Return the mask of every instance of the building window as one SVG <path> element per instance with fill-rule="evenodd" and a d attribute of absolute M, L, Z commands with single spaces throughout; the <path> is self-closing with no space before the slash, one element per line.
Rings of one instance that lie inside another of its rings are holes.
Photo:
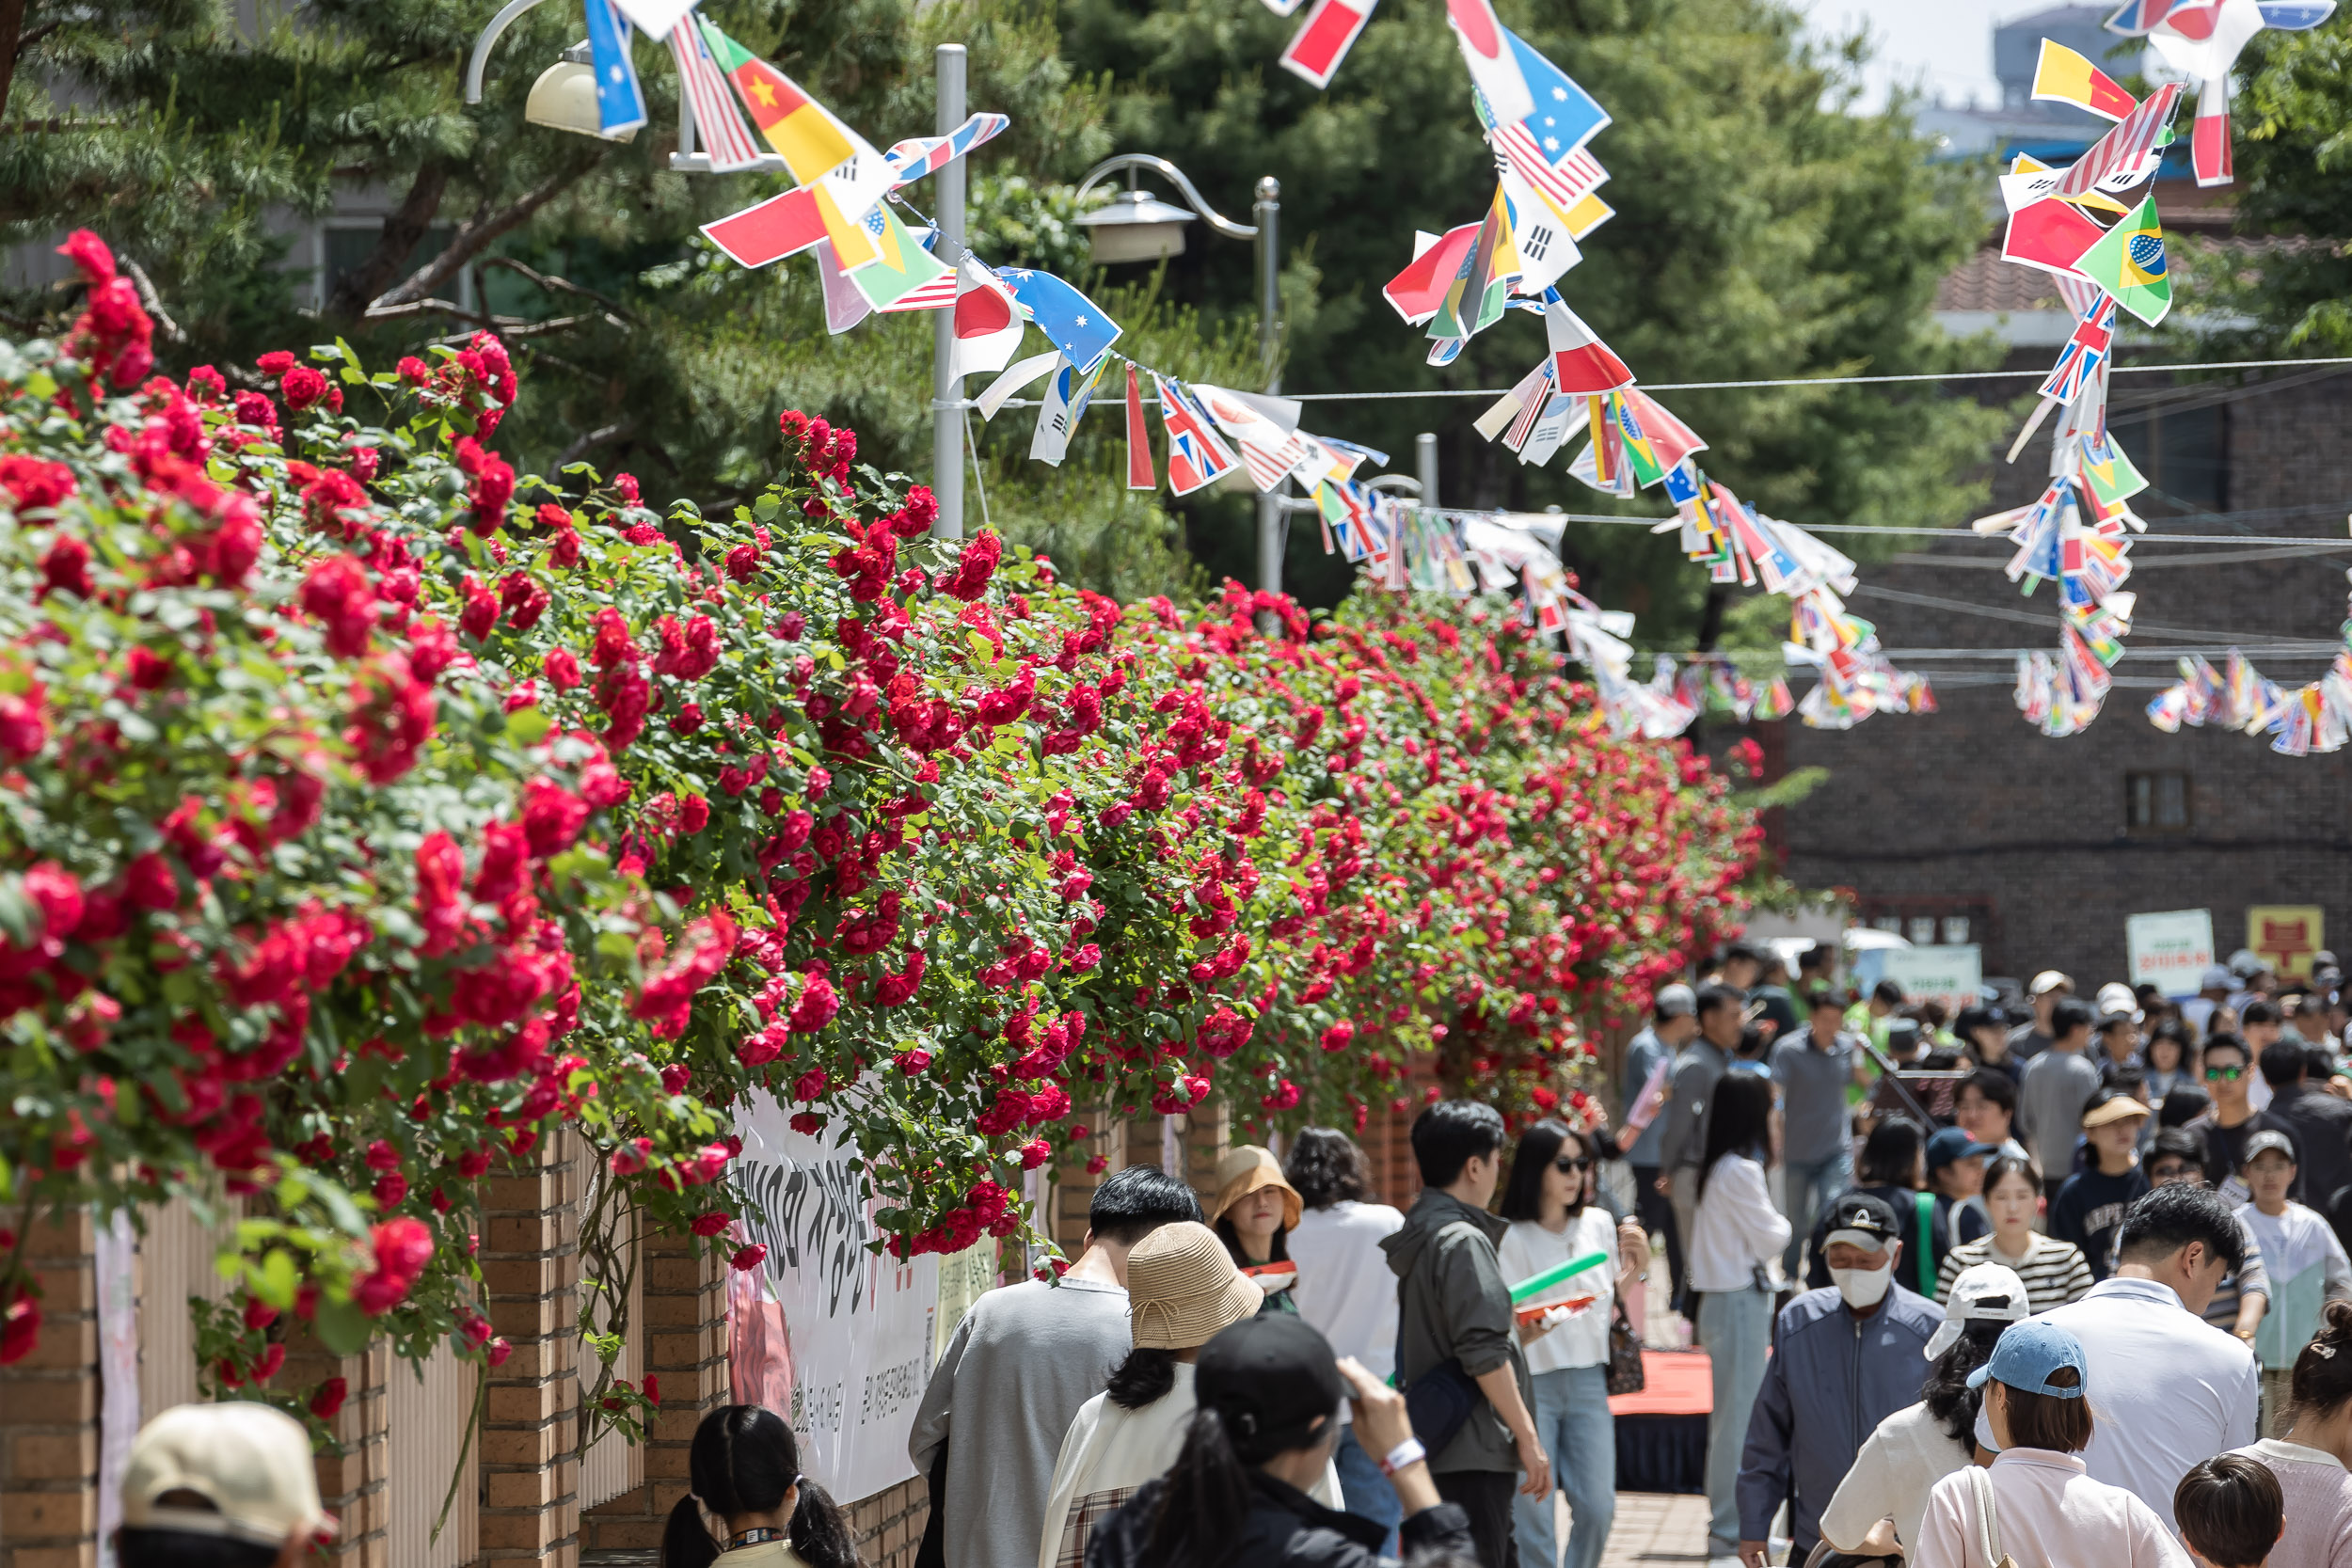
<path fill-rule="evenodd" d="M 1971 921 L 1966 915 L 1944 917 L 1942 921 L 1942 940 L 1946 945 L 1967 945 L 1970 941 Z"/>
<path fill-rule="evenodd" d="M 2109 422 L 2112 433 L 2122 442 L 2151 484 L 2143 508 L 2156 515 L 2198 514 L 2225 511 L 2229 499 L 2228 408 L 2220 404 L 2169 407 L 2160 401 L 2147 409 L 2124 413 Z"/>
<path fill-rule="evenodd" d="M 2131 772 L 2125 775 L 2125 826 L 2131 832 L 2163 833 L 2186 832 L 2191 825 L 2189 781 L 2185 771 Z"/>

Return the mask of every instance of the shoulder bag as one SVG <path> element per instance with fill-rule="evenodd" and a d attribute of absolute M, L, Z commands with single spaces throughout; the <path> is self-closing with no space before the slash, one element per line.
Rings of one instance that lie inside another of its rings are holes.
<path fill-rule="evenodd" d="M 1486 1398 L 1476 1382 L 1467 1374 L 1457 1357 L 1447 1357 L 1401 1385 L 1412 1431 L 1433 1458 L 1441 1452 Z M 1403 1363 L 1401 1329 L 1397 1364 L 1401 1379 Z"/>
<path fill-rule="evenodd" d="M 1623 1298 L 1619 1296 L 1614 1303 L 1608 1338 L 1607 1392 L 1612 1396 L 1642 1392 L 1646 1387 L 1642 1339 L 1631 1324 Z"/>
<path fill-rule="evenodd" d="M 2001 1547 L 1994 1495 L 1988 1474 L 1984 1467 L 1972 1463 L 1965 1467 L 1983 1549 L 1982 1561 L 1986 1568 L 2017 1568 L 2014 1560 L 2004 1552 Z"/>

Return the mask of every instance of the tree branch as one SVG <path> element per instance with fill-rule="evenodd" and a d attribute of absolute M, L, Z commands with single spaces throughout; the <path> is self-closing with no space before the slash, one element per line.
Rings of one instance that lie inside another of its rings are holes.
<path fill-rule="evenodd" d="M 595 448 L 624 438 L 635 431 L 637 420 L 632 417 L 582 435 L 572 441 L 556 456 L 552 467 L 559 471 Z"/>
<path fill-rule="evenodd" d="M 399 207 L 385 219 L 377 243 L 364 261 L 336 283 L 326 312 L 331 318 L 351 319 L 368 315 L 371 304 L 392 280 L 421 240 L 437 214 L 453 170 L 447 162 L 437 159 L 421 166 Z"/>
<path fill-rule="evenodd" d="M 0 113 L 5 110 L 17 61 L 25 44 L 23 25 L 26 0 L 0 0 Z"/>
<path fill-rule="evenodd" d="M 491 257 L 481 262 L 485 268 L 495 267 L 512 271 L 545 291 L 567 293 L 587 298 L 604 306 L 615 316 L 629 317 L 629 312 L 619 303 L 600 293 L 560 277 L 545 275 L 510 257 Z"/>
<path fill-rule="evenodd" d="M 375 297 L 376 307 L 399 305 L 435 293 L 490 244 L 521 224 L 601 162 L 601 151 L 596 156 L 554 174 L 502 209 L 488 211 L 486 200 L 459 229 L 441 253 L 393 288 Z"/>

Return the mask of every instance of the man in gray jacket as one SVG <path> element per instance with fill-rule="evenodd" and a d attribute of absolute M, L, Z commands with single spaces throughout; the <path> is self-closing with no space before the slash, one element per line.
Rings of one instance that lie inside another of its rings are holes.
<path fill-rule="evenodd" d="M 1549 1499 L 1552 1477 L 1533 1418 L 1533 1382 L 1520 1347 L 1509 1288 L 1501 1272 L 1495 1246 L 1508 1224 L 1486 1210 L 1497 1184 L 1505 1129 L 1497 1110 L 1482 1102 L 1449 1100 L 1422 1110 L 1409 1134 L 1423 1186 L 1402 1228 L 1380 1243 L 1399 1281 L 1398 1371 L 1406 1389 L 1454 1361 L 1483 1395 L 1454 1434 L 1429 1453 L 1429 1466 L 1440 1497 L 1467 1510 L 1481 1568 L 1518 1568 L 1513 1509 L 1515 1483 L 1523 1470 L 1527 1496 Z"/>
<path fill-rule="evenodd" d="M 1745 1001 L 1740 991 L 1724 985 L 1702 986 L 1694 998 L 1699 1035 L 1677 1056 L 1659 1148 L 1660 1182 L 1667 1193 L 1686 1250 L 1693 1231 L 1699 1165 L 1703 1152 L 1705 1115 L 1715 1085 L 1729 1067 L 1742 1037 Z M 1678 1275 L 1674 1280 L 1675 1307 L 1688 1317 L 1695 1314 L 1686 1281 Z"/>
<path fill-rule="evenodd" d="M 1790 1503 L 1791 1562 L 1803 1563 L 1820 1539 L 1820 1517 L 1866 1441 L 1883 1418 L 1917 1402 L 1929 1369 L 1924 1348 L 1943 1320 L 1936 1304 L 1894 1282 L 1902 1253 L 1897 1216 L 1885 1200 L 1862 1192 L 1836 1198 L 1824 1249 L 1834 1286 L 1798 1294 L 1778 1314 L 1765 1380 L 1751 1412 L 1737 1485 L 1741 1538 L 1738 1550 L 1744 1568 L 1764 1568 L 1770 1527 L 1782 1501 Z"/>

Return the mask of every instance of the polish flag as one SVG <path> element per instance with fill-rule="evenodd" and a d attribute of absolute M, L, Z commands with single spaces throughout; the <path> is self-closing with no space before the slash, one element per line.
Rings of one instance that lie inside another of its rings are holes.
<path fill-rule="evenodd" d="M 1547 335 L 1555 368 L 1556 390 L 1561 395 L 1600 396 L 1633 386 L 1635 378 L 1628 367 L 1555 294 L 1545 306 Z"/>
<path fill-rule="evenodd" d="M 949 370 L 951 377 L 1001 371 L 1018 348 L 1024 330 L 1024 319 L 1011 295 L 985 264 L 968 254 L 959 266 L 953 312 L 954 341 Z"/>

